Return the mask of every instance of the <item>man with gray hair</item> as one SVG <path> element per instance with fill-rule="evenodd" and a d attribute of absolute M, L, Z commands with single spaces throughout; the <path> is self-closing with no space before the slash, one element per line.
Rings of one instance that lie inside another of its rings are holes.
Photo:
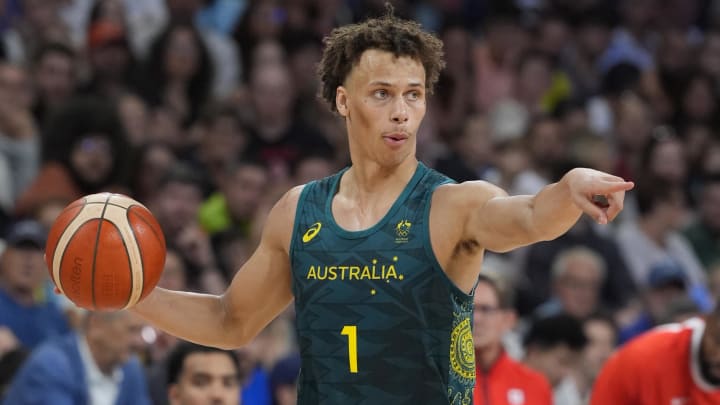
<path fill-rule="evenodd" d="M 535 316 L 544 317 L 566 313 L 578 319 L 583 319 L 598 311 L 600 304 L 600 294 L 607 270 L 605 261 L 600 255 L 591 249 L 581 246 L 575 246 L 560 253 L 555 259 L 552 265 L 552 297 L 535 311 Z"/>
<path fill-rule="evenodd" d="M 9 388 L 3 404 L 8 405 L 51 404 L 60 405 L 149 405 L 146 382 L 140 362 L 132 355 L 144 345 L 140 333 L 144 324 L 138 316 L 127 311 L 116 312 L 86 312 L 79 332 L 69 334 L 57 339 L 52 339 L 37 347 L 19 370 Z"/>

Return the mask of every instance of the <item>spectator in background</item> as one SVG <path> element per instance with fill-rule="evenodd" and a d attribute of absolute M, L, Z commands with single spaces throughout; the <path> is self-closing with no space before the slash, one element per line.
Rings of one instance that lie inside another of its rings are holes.
<path fill-rule="evenodd" d="M 582 352 L 587 344 L 587 338 L 584 333 L 582 323 L 570 315 L 564 314 L 534 320 L 524 338 L 525 353 L 524 364 L 541 373 L 546 377 L 554 389 L 569 375 L 578 367 Z"/>
<path fill-rule="evenodd" d="M 693 318 L 685 322 L 659 327 L 638 337 L 621 348 L 605 363 L 593 387 L 591 405 L 638 405 L 683 404 L 707 405 L 720 403 L 720 306 L 716 306 L 713 312 L 703 318 Z"/>
<path fill-rule="evenodd" d="M 301 363 L 299 355 L 292 354 L 279 360 L 273 367 L 269 377 L 272 396 L 272 405 L 295 405 L 297 401 L 297 382 L 299 375 Z"/>
<path fill-rule="evenodd" d="M 610 356 L 614 353 L 617 342 L 618 334 L 617 327 L 612 317 L 599 313 L 595 313 L 583 320 L 583 329 L 588 341 L 581 357 L 580 363 L 560 384 L 556 390 L 554 398 L 554 405 L 585 405 L 589 404 L 592 387 L 602 367 Z"/>
<path fill-rule="evenodd" d="M 552 286 L 553 294 L 551 299 L 536 309 L 534 315 L 540 318 L 565 313 L 578 319 L 583 320 L 600 309 L 600 297 L 607 270 L 603 259 L 597 252 L 585 247 L 572 247 L 558 254 L 552 265 Z"/>
<path fill-rule="evenodd" d="M 473 332 L 476 367 L 476 383 L 473 400 L 473 405 L 513 405 L 517 404 L 552 405 L 552 389 L 545 376 L 512 359 L 504 349 L 502 341 L 503 337 L 513 326 L 516 320 L 516 314 L 512 307 L 511 291 L 499 279 L 480 274 L 474 294 Z"/>
<path fill-rule="evenodd" d="M 101 19 L 90 23 L 88 30 L 88 39 L 87 46 L 91 75 L 83 90 L 88 93 L 98 95 L 113 100 L 118 100 L 121 96 L 130 91 L 134 77 L 136 66 L 123 26 L 108 20 Z"/>
<path fill-rule="evenodd" d="M 171 23 L 154 40 L 144 66 L 142 82 L 140 93 L 151 108 L 164 108 L 168 109 L 177 116 L 182 128 L 188 128 L 199 116 L 203 105 L 208 101 L 211 90 L 211 82 L 214 68 L 206 46 L 197 30 L 191 25 Z M 187 139 L 176 139 L 174 146 L 182 150 L 190 146 Z"/>
<path fill-rule="evenodd" d="M 168 246 L 174 248 L 180 253 L 188 266 L 187 281 L 189 289 L 196 291 L 217 291 L 222 276 L 218 269 L 215 255 L 213 251 L 210 236 L 203 230 L 198 217 L 198 213 L 203 200 L 204 180 L 188 164 L 178 163 L 171 167 L 162 177 L 155 192 L 148 199 L 148 207 L 157 219 L 163 230 Z"/>
<path fill-rule="evenodd" d="M 446 139 L 450 145 L 449 154 L 436 162 L 435 168 L 439 171 L 458 182 L 473 180 L 484 179 L 493 162 L 493 147 L 491 129 L 487 118 L 481 115 L 474 115 L 466 119 L 460 132 Z"/>
<path fill-rule="evenodd" d="M 637 285 L 642 288 L 646 285 L 652 264 L 668 259 L 676 261 L 684 271 L 690 289 L 701 288 L 706 281 L 706 275 L 690 244 L 680 232 L 685 205 L 685 195 L 678 184 L 659 178 L 649 178 L 639 182 L 635 192 L 639 215 L 638 221 L 627 221 L 618 228 L 617 239 L 624 258 Z"/>
<path fill-rule="evenodd" d="M 127 405 L 150 405 L 145 378 L 140 364 L 134 354 L 144 346 L 140 333 L 143 323 L 137 316 L 127 311 L 105 312 L 93 312 L 87 311 L 79 333 L 74 332 L 57 339 L 49 340 L 35 349 L 17 373 L 7 392 L 3 405 L 60 404 L 87 405 L 104 404 Z"/>
<path fill-rule="evenodd" d="M 199 209 L 200 222 L 204 230 L 211 235 L 234 228 L 246 235 L 250 233 L 250 225 L 263 192 L 267 185 L 269 178 L 268 169 L 262 162 L 245 159 L 228 162 L 225 168 L 223 176 L 219 179 L 218 191 L 207 198 Z"/>
<path fill-rule="evenodd" d="M 0 64 L 0 209 L 8 213 L 12 212 L 16 199 L 33 180 L 37 173 L 40 163 L 40 136 L 37 123 L 32 114 L 33 95 L 32 90 L 33 84 L 31 79 L 23 68 L 7 64 Z"/>
<path fill-rule="evenodd" d="M 126 192 L 125 181 L 129 152 L 123 128 L 116 111 L 112 105 L 95 98 L 79 98 L 64 106 L 52 120 L 44 136 L 43 152 L 45 161 L 34 181 L 18 199 L 15 211 L 17 215 L 31 215 L 40 206 L 51 199 L 63 200 L 68 203 L 84 195 L 105 191 Z"/>
<path fill-rule="evenodd" d="M 515 85 L 516 77 L 515 65 L 530 40 L 521 25 L 520 12 L 508 2 L 494 2 L 485 22 L 485 31 L 481 41 L 475 43 L 472 50 L 473 80 L 474 91 L 473 110 L 482 113 L 489 111 L 499 102 L 511 96 Z"/>
<path fill-rule="evenodd" d="M 72 48 L 63 43 L 57 42 L 43 43 L 33 55 L 31 67 L 34 82 L 35 94 L 33 112 L 38 123 L 44 130 L 48 125 L 53 115 L 66 106 L 74 96 L 78 86 L 79 74 L 81 59 Z"/>
<path fill-rule="evenodd" d="M 170 405 L 199 405 L 203 404 L 224 405 L 237 405 L 240 397 L 239 370 L 238 361 L 233 352 L 209 347 L 202 346 L 187 342 L 181 342 L 169 355 L 167 361 L 167 394 Z"/>
<path fill-rule="evenodd" d="M 272 181 L 284 182 L 289 179 L 291 168 L 302 155 L 310 153 L 324 153 L 329 155 L 333 154 L 333 148 L 320 132 L 308 123 L 304 123 L 296 117 L 294 109 L 296 100 L 296 95 L 289 71 L 285 66 L 276 64 L 265 66 L 256 66 L 250 74 L 249 90 L 253 108 L 255 112 L 255 118 L 251 125 L 250 132 L 251 140 L 248 146 L 248 153 L 265 162 L 270 167 L 270 177 Z"/>
<path fill-rule="evenodd" d="M 56 337 L 69 332 L 69 324 L 58 306 L 45 295 L 45 284 L 48 274 L 43 255 L 48 230 L 35 221 L 26 220 L 17 222 L 11 227 L 5 238 L 6 248 L 0 255 L 0 327 L 6 327 L 22 346 L 28 349 L 32 349 L 49 338 Z"/>
<path fill-rule="evenodd" d="M 672 260 L 667 259 L 651 265 L 647 281 L 641 289 L 641 312 L 627 325 L 621 325 L 619 339 L 620 343 L 624 343 L 636 336 L 652 328 L 668 318 L 667 311 L 670 305 L 675 301 L 689 295 L 687 277 L 686 273 L 678 263 Z"/>
<path fill-rule="evenodd" d="M 531 313 L 535 308 L 551 298 L 552 290 L 552 274 L 553 263 L 562 252 L 572 248 L 581 246 L 589 249 L 598 254 L 606 264 L 606 269 L 599 306 L 613 310 L 623 308 L 634 294 L 636 290 L 635 284 L 617 243 L 613 236 L 602 233 L 599 229 L 588 217 L 580 219 L 576 225 L 567 233 L 552 241 L 540 243 L 529 248 L 525 253 L 521 270 L 521 275 L 517 285 L 518 291 L 518 307 L 522 316 Z"/>
<path fill-rule="evenodd" d="M 135 156 L 134 170 L 130 173 L 132 194 L 135 199 L 146 204 L 154 197 L 158 189 L 162 186 L 166 174 L 177 164 L 179 159 L 170 146 L 161 142 L 151 141 L 142 147 Z"/>
<path fill-rule="evenodd" d="M 720 173 L 706 175 L 702 183 L 698 198 L 698 213 L 697 217 L 683 232 L 703 266 L 708 270 L 720 262 Z"/>
<path fill-rule="evenodd" d="M 566 140 L 559 122 L 555 119 L 548 117 L 540 117 L 532 122 L 527 135 L 524 140 L 529 158 L 529 167 L 518 174 L 512 187 L 507 193 L 514 195 L 536 194 L 545 186 L 555 181 L 561 175 L 560 169 L 563 165 L 566 154 Z"/>
<path fill-rule="evenodd" d="M 22 11 L 9 29 L 5 30 L 2 34 L 2 45 L 6 59 L 14 64 L 24 65 L 28 63 L 43 44 L 49 42 L 61 42 L 67 44 L 71 43 L 69 32 L 60 15 L 61 0 L 20 0 Z"/>
<path fill-rule="evenodd" d="M 199 137 L 199 148 L 194 157 L 199 168 L 205 175 L 210 183 L 209 186 L 214 189 L 218 187 L 225 176 L 228 169 L 239 157 L 243 156 L 250 140 L 247 130 L 242 122 L 236 107 L 229 104 L 211 105 L 201 118 L 195 130 L 200 132 Z"/>

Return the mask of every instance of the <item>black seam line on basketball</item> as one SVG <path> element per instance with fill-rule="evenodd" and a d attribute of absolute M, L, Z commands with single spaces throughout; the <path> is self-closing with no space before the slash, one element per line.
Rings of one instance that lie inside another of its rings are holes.
<path fill-rule="evenodd" d="M 70 246 L 70 242 L 74 235 L 72 235 L 68 240 L 67 244 L 64 248 L 60 259 L 58 275 L 58 280 L 55 280 L 56 285 L 62 286 L 62 277 L 63 271 L 62 262 L 64 258 L 64 252 L 67 247 Z M 58 246 L 60 240 L 67 231 L 66 227 L 57 239 L 57 242 L 53 250 L 50 266 L 51 271 L 53 269 L 54 259 Z M 67 223 L 68 224 L 72 224 L 78 217 L 84 208 L 87 203 L 85 198 L 85 203 L 82 204 L 79 209 Z M 77 229 L 83 225 L 84 224 L 80 224 Z M 54 279 L 54 272 L 52 277 Z M 64 292 L 64 287 L 62 289 Z"/>
<path fill-rule="evenodd" d="M 109 202 L 103 202 L 93 201 L 91 202 L 87 202 L 86 205 L 100 204 L 113 206 L 118 207 L 124 209 L 126 209 L 126 207 L 123 205 L 117 203 Z M 133 206 L 137 206 L 137 204 L 131 204 L 131 205 L 127 207 L 128 208 L 132 207 Z"/>
<path fill-rule="evenodd" d="M 95 245 L 94 243 L 91 277 L 91 292 L 93 309 L 97 309 L 96 301 L 95 284 L 96 258 L 97 258 L 99 241 L 100 241 L 101 232 L 102 224 L 104 221 L 104 216 L 107 208 L 108 202 L 112 195 L 108 195 L 107 199 L 100 216 L 97 231 Z"/>
<path fill-rule="evenodd" d="M 128 291 L 128 296 L 123 307 L 123 308 L 127 306 L 130 301 L 131 296 L 132 298 L 132 293 L 134 285 L 134 278 L 132 272 L 133 271 L 132 266 L 132 262 L 127 244 L 125 238 L 121 236 L 121 240 L 123 244 L 128 261 L 129 266 L 128 266 L 130 273 L 130 287 Z M 116 229 L 119 235 L 120 234 L 120 230 L 117 224 L 110 222 Z M 138 251 L 139 249 L 139 243 L 138 245 Z"/>
<path fill-rule="evenodd" d="M 153 225 L 140 215 L 136 214 L 137 217 L 147 225 L 156 238 L 156 239 L 161 245 L 165 245 L 164 238 L 156 232 Z M 137 205 L 131 205 L 126 211 L 126 216 L 128 216 L 128 220 L 129 222 L 129 218 L 130 208 Z M 132 228 L 133 230 L 133 235 L 134 233 L 134 228 Z"/>

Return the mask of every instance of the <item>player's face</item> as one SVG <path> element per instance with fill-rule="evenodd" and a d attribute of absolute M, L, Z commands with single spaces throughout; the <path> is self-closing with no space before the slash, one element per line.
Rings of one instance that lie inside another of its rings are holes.
<path fill-rule="evenodd" d="M 240 390 L 238 371 L 227 353 L 213 352 L 197 352 L 189 355 L 185 358 L 177 384 L 171 386 L 169 390 L 170 405 L 224 405 L 237 404 L 239 400 Z"/>
<path fill-rule="evenodd" d="M 336 103 L 339 112 L 346 120 L 351 154 L 356 158 L 369 159 L 378 163 L 382 166 L 392 166 L 400 163 L 410 156 L 414 156 L 416 148 L 416 134 L 426 110 L 425 69 L 420 62 L 409 57 L 397 57 L 387 51 L 373 50 L 366 50 L 348 76 L 344 84 L 337 89 Z"/>
<path fill-rule="evenodd" d="M 475 349 L 482 349 L 499 344 L 503 336 L 511 326 L 510 316 L 505 309 L 500 308 L 496 291 L 492 287 L 482 282 L 477 285 L 474 296 L 473 325 L 473 338 Z"/>
<path fill-rule="evenodd" d="M 711 315 L 708 318 L 704 335 L 702 341 L 702 361 L 706 364 L 708 372 L 716 379 L 720 379 L 720 320 Z"/>

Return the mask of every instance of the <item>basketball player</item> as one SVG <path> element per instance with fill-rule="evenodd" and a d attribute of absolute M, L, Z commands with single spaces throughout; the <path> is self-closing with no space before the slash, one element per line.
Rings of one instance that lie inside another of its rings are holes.
<path fill-rule="evenodd" d="M 202 295 L 157 289 L 134 309 L 157 326 L 187 340 L 230 349 L 247 343 L 295 298 L 298 335 L 302 364 L 298 385 L 298 404 L 458 404 L 472 402 L 475 368 L 471 327 L 472 295 L 485 249 L 501 252 L 538 241 L 554 239 L 568 230 L 584 212 L 604 225 L 621 211 L 625 192 L 634 185 L 615 176 L 588 169 L 575 169 L 534 196 L 509 197 L 502 189 L 481 181 L 458 184 L 418 162 L 416 155 L 416 134 L 426 110 L 427 99 L 443 67 L 441 42 L 416 24 L 391 15 L 335 29 L 327 39 L 319 69 L 323 97 L 344 120 L 347 130 L 352 165 L 330 177 L 291 189 L 280 199 L 269 214 L 259 246 L 222 296 Z M 605 195 L 609 204 L 604 209 L 593 203 L 594 195 Z"/>
<path fill-rule="evenodd" d="M 591 405 L 655 405 L 659 404 L 680 405 L 707 405 L 720 403 L 720 304 L 705 319 L 692 318 L 684 322 L 660 326 L 635 338 L 626 344 L 605 363 L 593 387 L 591 401 Z"/>

